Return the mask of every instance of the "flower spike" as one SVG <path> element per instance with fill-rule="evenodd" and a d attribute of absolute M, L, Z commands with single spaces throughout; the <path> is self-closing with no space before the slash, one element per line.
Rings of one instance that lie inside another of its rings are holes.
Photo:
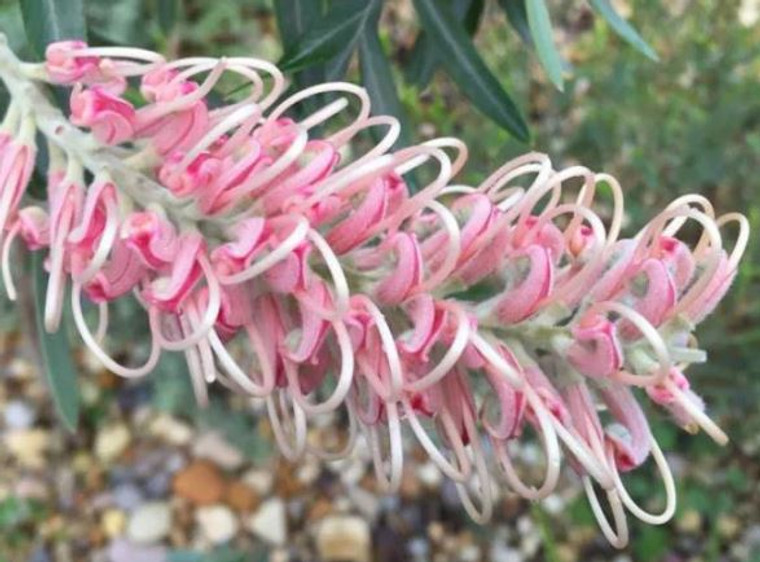
<path fill-rule="evenodd" d="M 159 53 L 128 47 L 90 47 L 80 40 L 50 44 L 43 64 L 24 64 L 0 41 L 0 76 L 12 99 L 0 128 L 0 254 L 4 285 L 12 300 L 16 295 L 11 257 L 15 240 L 31 251 L 46 251 L 49 277 L 44 306 L 45 329 L 58 330 L 69 283 L 74 322 L 87 348 L 110 370 L 124 378 L 149 375 L 165 351 L 183 353 L 197 402 L 207 404 L 211 384 L 263 401 L 275 440 L 285 457 L 294 462 L 307 454 L 332 460 L 349 456 L 363 439 L 382 490 L 394 493 L 402 482 L 405 438 L 411 434 L 440 471 L 454 481 L 465 511 L 479 524 L 489 520 L 499 491 L 495 477 L 501 476 L 504 488 L 534 501 L 553 493 L 565 461 L 579 477 L 602 532 L 616 548 L 629 542 L 627 512 L 652 525 L 671 519 L 676 503 L 673 475 L 652 433 L 636 392 L 668 410 L 677 424 L 691 431 L 701 428 L 720 444 L 729 438 L 711 418 L 685 373 L 689 363 L 704 360 L 693 331 L 727 293 L 749 240 L 749 222 L 736 212 L 717 217 L 711 203 L 696 193 L 677 198 L 632 238 L 623 236 L 623 188 L 613 176 L 580 166 L 558 169 L 547 155 L 533 152 L 508 161 L 475 187 L 453 181 L 467 160 L 467 146 L 448 136 L 394 151 L 401 124 L 392 116 L 374 115 L 365 89 L 346 82 L 322 83 L 286 96 L 285 76 L 269 62 L 243 57 L 197 57 L 168 61 Z M 109 306 L 131 293 L 149 317 L 150 354 L 142 366 L 118 364 L 105 350 Z M 648 513 L 631 498 L 620 474 L 640 470 L 651 455 L 665 487 L 666 503 L 661 513 Z M 49 144 L 47 203 L 29 207 L 26 199 L 40 134 Z M 527 430 L 544 446 L 543 470 L 523 478 L 510 453 Z M 345 437 L 320 450 L 307 437 L 314 425 L 324 426 L 347 419 Z M 210 99 L 229 75 L 248 86 L 240 96 L 219 106 Z M 49 85 L 70 88 L 70 117 L 49 104 Z M 431 180 L 415 193 L 406 185 L 410 172 L 429 165 Z M 83 300 L 99 305 L 99 322 L 95 331 L 84 321 Z M 593 209 L 602 196 L 612 208 L 606 221 Z M 681 235 L 688 221 L 702 230 L 697 241 Z M 371 129 L 375 143 L 355 140 Z"/>

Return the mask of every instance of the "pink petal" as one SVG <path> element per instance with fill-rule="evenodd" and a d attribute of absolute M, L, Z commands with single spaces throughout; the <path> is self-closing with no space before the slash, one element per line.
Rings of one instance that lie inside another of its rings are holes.
<path fill-rule="evenodd" d="M 522 259 L 530 267 L 524 278 L 517 280 L 516 284 L 506 290 L 496 306 L 495 312 L 498 318 L 505 323 L 514 323 L 522 321 L 535 313 L 540 302 L 549 295 L 553 281 L 553 267 L 549 250 L 541 246 L 532 245 L 514 256 L 512 260 Z"/>
<path fill-rule="evenodd" d="M 623 357 L 615 325 L 605 317 L 600 315 L 586 317 L 572 328 L 574 341 L 567 352 L 567 359 L 579 372 L 587 376 L 599 378 L 608 376 L 616 372 L 622 367 Z"/>
<path fill-rule="evenodd" d="M 422 276 L 422 260 L 416 236 L 402 231 L 394 235 L 391 241 L 391 246 L 395 249 L 397 256 L 397 264 L 395 270 L 386 277 L 378 286 L 376 292 L 379 300 L 387 304 L 397 304 L 403 301 L 413 288 L 421 282 Z"/>
<path fill-rule="evenodd" d="M 617 466 L 622 471 L 629 471 L 641 465 L 648 456 L 650 448 L 650 430 L 646 417 L 630 389 L 620 384 L 612 383 L 600 388 L 601 395 L 608 407 L 611 414 L 624 429 L 625 433 L 621 435 L 614 426 L 608 428 L 606 434 L 607 442 L 612 445 Z"/>

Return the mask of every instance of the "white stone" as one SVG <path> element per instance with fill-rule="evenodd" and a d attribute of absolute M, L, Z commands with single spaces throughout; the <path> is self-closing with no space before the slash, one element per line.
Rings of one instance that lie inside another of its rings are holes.
<path fill-rule="evenodd" d="M 189 443 L 193 435 L 192 428 L 188 425 L 171 416 L 164 414 L 160 414 L 150 423 L 149 430 L 150 435 L 165 442 L 174 446 L 183 446 Z"/>
<path fill-rule="evenodd" d="M 32 468 L 41 468 L 45 465 L 44 453 L 49 448 L 50 442 L 50 438 L 49 433 L 41 429 L 19 429 L 6 432 L 5 437 L 5 445 L 10 453 L 23 467 Z"/>
<path fill-rule="evenodd" d="M 237 470 L 244 462 L 244 456 L 240 451 L 223 438 L 221 434 L 215 431 L 207 431 L 198 438 L 193 446 L 193 455 L 197 458 L 207 459 L 227 470 Z"/>
<path fill-rule="evenodd" d="M 127 529 L 127 535 L 129 539 L 138 544 L 153 544 L 165 538 L 169 533 L 171 526 L 171 515 L 169 505 L 164 502 L 148 502 L 138 507 L 131 515 Z"/>
<path fill-rule="evenodd" d="M 443 479 L 443 476 L 439 468 L 432 462 L 428 461 L 420 465 L 417 469 L 417 476 L 420 482 L 425 486 L 432 489 L 437 489 L 440 485 Z"/>
<path fill-rule="evenodd" d="M 371 538 L 369 524 L 362 517 L 352 516 L 332 516 L 324 519 L 318 527 L 316 537 L 316 543 L 319 559 L 328 562 L 369 562 L 371 558 Z"/>
<path fill-rule="evenodd" d="M 260 497 L 264 497 L 268 495 L 272 488 L 274 483 L 274 476 L 271 470 L 251 469 L 242 476 L 242 481 L 256 491 Z"/>
<path fill-rule="evenodd" d="M 239 524 L 235 516 L 227 506 L 223 505 L 212 505 L 200 508 L 195 512 L 195 517 L 202 534 L 213 544 L 221 544 L 230 541 L 236 534 L 239 528 Z"/>
<path fill-rule="evenodd" d="M 360 513 L 369 521 L 374 521 L 377 517 L 379 513 L 380 507 L 379 499 L 377 494 L 369 492 L 358 486 L 355 486 L 348 489 L 348 495 L 352 502 Z"/>
<path fill-rule="evenodd" d="M 283 545 L 287 539 L 287 527 L 285 506 L 282 500 L 278 498 L 272 498 L 263 503 L 256 512 L 249 517 L 246 523 L 247 529 L 256 536 L 272 544 L 279 546 Z"/>
<path fill-rule="evenodd" d="M 35 420 L 35 412 L 25 401 L 19 400 L 12 400 L 6 404 L 3 415 L 6 426 L 11 429 L 26 429 L 32 426 Z"/>
<path fill-rule="evenodd" d="M 131 435 L 128 428 L 125 424 L 114 424 L 116 425 L 107 426 L 100 430 L 96 437 L 94 449 L 97 457 L 102 463 L 110 463 L 117 459 L 126 449 L 129 445 L 131 441 Z"/>

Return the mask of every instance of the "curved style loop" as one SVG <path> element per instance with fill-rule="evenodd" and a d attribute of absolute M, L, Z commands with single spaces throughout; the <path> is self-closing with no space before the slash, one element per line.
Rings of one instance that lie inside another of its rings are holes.
<path fill-rule="evenodd" d="M 716 221 L 718 228 L 722 228 L 731 222 L 737 222 L 739 229 L 736 241 L 728 259 L 728 271 L 734 271 L 738 266 L 739 262 L 746 250 L 747 245 L 749 241 L 750 227 L 748 219 L 743 215 L 739 213 L 728 213 L 719 217 Z"/>
<path fill-rule="evenodd" d="M 560 451 L 556 432 L 552 424 L 550 415 L 536 394 L 526 387 L 526 398 L 538 421 L 537 429 L 543 443 L 546 460 L 546 472 L 543 482 L 539 488 L 524 483 L 517 474 L 506 449 L 506 444 L 503 440 L 492 439 L 495 453 L 508 483 L 514 491 L 527 499 L 536 500 L 544 498 L 553 492 L 558 481 L 561 465 Z"/>
<path fill-rule="evenodd" d="M 338 449 L 334 451 L 330 451 L 322 449 L 310 444 L 307 439 L 306 448 L 306 452 L 312 454 L 323 461 L 334 461 L 344 459 L 348 456 L 354 448 L 358 431 L 358 426 L 357 417 L 350 399 L 344 402 L 348 415 L 349 426 L 348 427 L 348 435 L 344 444 Z"/>
<path fill-rule="evenodd" d="M 729 441 L 729 437 L 702 409 L 686 396 L 670 378 L 666 378 L 663 383 L 666 389 L 673 395 L 680 406 L 683 407 L 696 424 L 701 428 L 717 443 L 721 445 L 726 445 Z"/>
<path fill-rule="evenodd" d="M 447 237 L 447 248 L 444 259 L 437 269 L 431 272 L 428 278 L 423 280 L 418 286 L 413 289 L 412 294 L 431 291 L 441 283 L 446 280 L 455 268 L 459 259 L 461 251 L 461 230 L 452 212 L 447 208 L 436 200 L 432 200 L 426 205 L 437 214 L 444 227 Z"/>
<path fill-rule="evenodd" d="M 208 301 L 203 317 L 199 319 L 198 323 L 192 332 L 177 340 L 171 340 L 165 337 L 160 329 L 156 336 L 161 346 L 165 349 L 172 351 L 180 351 L 189 346 L 195 345 L 206 337 L 212 329 L 218 317 L 219 311 L 221 307 L 221 292 L 220 287 L 213 270 L 205 255 L 199 255 L 198 262 L 204 274 L 208 290 Z"/>
<path fill-rule="evenodd" d="M 266 406 L 271 428 L 281 452 L 287 460 L 294 462 L 302 457 L 306 447 L 306 415 L 296 402 L 291 400 L 293 415 L 286 414 L 287 404 L 287 394 L 281 389 L 266 396 Z M 281 420 L 281 411 L 284 419 Z M 280 406 L 275 402 L 276 398 Z"/>
<path fill-rule="evenodd" d="M 475 468 L 474 476 L 478 479 L 473 482 L 455 482 L 455 487 L 463 506 L 472 519 L 479 524 L 485 524 L 490 521 L 493 511 L 493 488 L 490 474 L 486 462 L 485 454 L 473 419 L 468 410 L 464 412 L 465 427 L 470 437 L 470 449 L 472 456 L 472 462 Z M 473 487 L 477 492 L 480 509 L 476 504 L 473 497 Z"/>
<path fill-rule="evenodd" d="M 261 383 L 257 384 L 239 365 L 229 353 L 217 333 L 212 327 L 207 336 L 210 344 L 223 370 L 243 392 L 256 397 L 265 397 L 271 393 L 275 385 L 275 372 L 266 352 L 263 340 L 256 327 L 252 323 L 244 327 L 248 335 L 251 344 L 260 364 L 261 370 Z"/>
<path fill-rule="evenodd" d="M 336 385 L 331 395 L 321 403 L 311 404 L 301 390 L 296 368 L 285 369 L 289 389 L 295 402 L 309 415 L 323 414 L 337 409 L 341 404 L 350 390 L 354 372 L 354 355 L 349 334 L 344 321 L 336 320 L 330 322 L 336 337 L 341 356 L 341 365 Z"/>
<path fill-rule="evenodd" d="M 383 449 L 380 436 L 380 430 L 377 424 L 366 426 L 367 440 L 372 454 L 373 466 L 377 481 L 383 493 L 396 493 L 400 487 L 403 468 L 403 458 L 404 454 L 398 405 L 396 402 L 386 402 L 384 406 L 387 419 L 388 444 L 389 452 L 388 460 L 383 459 Z"/>
<path fill-rule="evenodd" d="M 118 375 L 127 378 L 134 378 L 144 376 L 154 369 L 158 362 L 161 352 L 161 347 L 158 342 L 156 336 L 158 332 L 158 311 L 152 306 L 148 311 L 152 340 L 150 354 L 144 365 L 136 368 L 128 368 L 118 363 L 105 352 L 91 332 L 87 325 L 82 312 L 81 297 L 82 285 L 75 282 L 72 288 L 71 299 L 74 322 L 84 342 L 87 346 L 106 368 Z"/>
<path fill-rule="evenodd" d="M 246 269 L 240 272 L 229 275 L 218 275 L 217 278 L 221 285 L 230 285 L 242 283 L 250 280 L 262 274 L 283 260 L 287 258 L 289 254 L 305 240 L 308 234 L 310 227 L 308 220 L 304 216 L 290 215 L 285 215 L 284 218 L 293 222 L 294 226 L 290 234 L 273 250 L 258 260 Z"/>
<path fill-rule="evenodd" d="M 617 491 L 613 488 L 606 491 L 609 504 L 613 517 L 612 526 L 604 512 L 592 483 L 588 476 L 583 476 L 582 481 L 590 506 L 600 528 L 606 539 L 615 547 L 620 549 L 625 547 L 628 543 L 629 539 L 629 532 L 626 518 L 622 503 Z"/>
<path fill-rule="evenodd" d="M 380 337 L 385 358 L 388 364 L 390 379 L 390 387 L 386 390 L 382 381 L 375 377 L 372 369 L 364 374 L 372 379 L 373 386 L 381 397 L 387 402 L 397 399 L 403 387 L 403 368 L 399 354 L 397 345 L 392 332 L 383 314 L 374 302 L 365 295 L 361 294 L 353 297 L 371 317 Z"/>
<path fill-rule="evenodd" d="M 455 467 L 440 450 L 421 423 L 416 413 L 411 405 L 408 396 L 401 399 L 406 417 L 418 442 L 427 453 L 431 461 L 440 469 L 442 473 L 456 482 L 464 482 L 469 476 L 470 468 L 469 464 L 460 462 L 460 468 Z"/>
<path fill-rule="evenodd" d="M 614 301 L 605 301 L 593 304 L 590 308 L 590 313 L 612 311 L 629 321 L 639 330 L 648 341 L 656 355 L 659 362 L 659 368 L 656 373 L 648 375 L 635 375 L 622 370 L 611 376 L 619 382 L 629 385 L 642 387 L 659 384 L 666 381 L 672 365 L 672 360 L 666 344 L 660 334 L 644 316 L 627 306 Z"/>
<path fill-rule="evenodd" d="M 632 514 L 645 523 L 653 525 L 662 525 L 673 517 L 676 507 L 676 490 L 673 475 L 662 451 L 654 436 L 650 435 L 651 449 L 652 454 L 661 476 L 664 485 L 666 497 L 666 505 L 661 514 L 652 514 L 643 510 L 630 496 L 618 472 L 614 458 L 610 452 L 608 455 L 608 462 L 611 467 L 616 489 L 624 505 Z"/>
<path fill-rule="evenodd" d="M 457 325 L 456 333 L 450 346 L 439 363 L 424 375 L 417 379 L 407 382 L 404 387 L 407 392 L 421 392 L 435 384 L 447 375 L 465 351 L 471 332 L 470 322 L 463 308 L 453 303 L 445 303 L 446 307 L 450 311 L 456 315 Z"/>

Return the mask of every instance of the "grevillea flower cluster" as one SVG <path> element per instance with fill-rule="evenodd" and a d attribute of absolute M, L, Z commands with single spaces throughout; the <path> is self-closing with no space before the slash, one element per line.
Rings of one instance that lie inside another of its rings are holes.
<path fill-rule="evenodd" d="M 48 283 L 44 311 L 45 329 L 57 331 L 66 305 L 85 344 L 106 368 L 123 377 L 139 377 L 152 372 L 163 352 L 184 353 L 198 402 L 205 403 L 212 382 L 263 400 L 281 452 L 292 461 L 309 452 L 331 460 L 351 454 L 357 437 L 366 440 L 380 485 L 392 492 L 400 486 L 405 438 L 416 440 L 445 475 L 455 481 L 465 509 L 478 522 L 488 521 L 500 486 L 534 501 L 549 495 L 558 483 L 563 458 L 581 481 L 603 533 L 618 548 L 628 542 L 627 512 L 651 524 L 662 524 L 675 513 L 674 479 L 641 406 L 649 401 L 669 412 L 675 422 L 690 431 L 703 430 L 721 444 L 728 438 L 707 415 L 685 372 L 688 364 L 706 360 L 692 332 L 728 290 L 749 237 L 747 220 L 736 212 L 717 217 L 708 200 L 695 194 L 676 199 L 630 239 L 619 236 L 624 216 L 622 188 L 613 177 L 577 165 L 557 171 L 545 154 L 529 153 L 504 164 L 477 187 L 452 182 L 466 161 L 467 148 L 457 139 L 442 138 L 394 151 L 400 124 L 392 117 L 371 115 L 367 92 L 349 83 L 327 83 L 288 95 L 284 78 L 274 65 L 257 59 L 196 57 L 169 61 L 154 52 L 131 48 L 93 48 L 78 40 L 50 44 L 44 64 L 20 63 L 4 44 L 0 49 L 0 74 L 12 97 L 0 131 L 0 227 L 4 284 L 10 298 L 16 297 L 11 260 L 18 238 L 31 250 L 47 252 Z M 135 298 L 149 317 L 150 354 L 141 366 L 119 364 L 106 350 L 109 305 L 122 298 Z M 622 475 L 642 467 L 650 455 L 662 479 L 666 504 L 660 513 L 649 513 L 628 494 Z M 309 424 L 340 410 L 349 440 L 338 450 L 320 450 L 306 438 Z M 35 165 L 38 139 L 46 146 L 47 201 L 38 205 L 24 195 Z M 522 467 L 514 447 L 528 434 L 535 435 L 545 451 L 545 461 Z M 68 118 L 51 103 L 47 85 L 69 88 Z M 246 85 L 233 102 L 223 99 L 223 84 Z M 97 325 L 83 313 L 83 299 L 98 307 Z M 429 178 L 416 192 L 409 188 L 409 173 Z"/>

